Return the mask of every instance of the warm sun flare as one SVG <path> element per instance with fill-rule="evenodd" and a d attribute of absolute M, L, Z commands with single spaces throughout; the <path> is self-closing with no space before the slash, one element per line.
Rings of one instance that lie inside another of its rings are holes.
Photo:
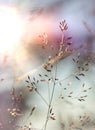
<path fill-rule="evenodd" d="M 20 41 L 23 30 L 23 26 L 22 21 L 16 9 L 8 7 L 0 7 L 0 53 L 1 51 L 3 52 L 7 51 L 11 51 L 11 48 L 12 50 L 19 41 Z"/>

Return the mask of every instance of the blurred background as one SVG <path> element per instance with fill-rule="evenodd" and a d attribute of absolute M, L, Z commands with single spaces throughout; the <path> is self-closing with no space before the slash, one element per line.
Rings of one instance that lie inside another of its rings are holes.
<path fill-rule="evenodd" d="M 94 94 L 95 88 L 95 78 L 94 80 L 95 72 L 95 29 L 94 25 L 95 21 L 95 0 L 54 0 L 50 1 L 50 0 L 45 1 L 41 0 L 0 0 L 0 37 L 0 102 L 0 129 L 6 130 L 21 129 L 20 126 L 24 127 L 25 125 L 30 130 L 28 126 L 32 123 L 32 128 L 42 129 L 44 125 L 46 118 L 48 107 L 42 98 L 43 96 L 48 103 L 49 99 L 49 96 L 52 92 L 53 83 L 41 82 L 37 84 L 37 87 L 41 96 L 35 92 L 29 92 L 27 86 L 28 75 L 30 76 L 32 81 L 36 82 L 35 80 L 47 80 L 47 74 L 50 78 L 55 77 L 56 63 L 53 66 L 51 75 L 47 73 L 47 71 L 42 68 L 42 64 L 47 62 L 49 56 L 54 56 L 58 51 L 60 45 L 62 33 L 59 27 L 60 22 L 65 19 L 69 29 L 65 33 L 65 37 L 72 37 L 71 42 L 72 42 L 71 47 L 72 49 L 76 50 L 74 53 L 61 60 L 57 63 L 57 72 L 56 77 L 59 79 L 55 89 L 54 96 L 52 103 L 52 106 L 56 120 L 49 120 L 47 127 L 47 130 L 51 129 L 62 130 L 95 130 L 95 104 L 94 106 L 95 98 Z M 76 73 L 77 76 L 79 66 L 83 68 L 85 72 L 85 76 L 80 77 L 79 79 L 72 75 Z M 48 43 L 46 45 L 39 37 L 39 35 L 43 35 L 44 33 L 47 39 L 48 39 Z M 88 98 L 81 102 L 79 97 L 83 97 L 84 96 Z M 34 105 L 36 108 L 31 116 L 29 116 Z M 16 118 L 13 114 L 16 111 L 12 109 L 14 108 L 18 109 Z M 79 60 L 78 64 L 75 60 Z M 73 92 L 73 96 L 69 95 Z"/>

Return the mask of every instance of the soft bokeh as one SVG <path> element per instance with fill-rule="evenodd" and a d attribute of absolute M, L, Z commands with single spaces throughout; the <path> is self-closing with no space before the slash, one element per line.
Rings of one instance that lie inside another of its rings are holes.
<path fill-rule="evenodd" d="M 42 69 L 41 65 L 47 61 L 49 55 L 53 56 L 58 50 L 59 45 L 61 37 L 61 32 L 59 26 L 60 22 L 65 19 L 68 24 L 68 30 L 65 35 L 72 37 L 72 48 L 75 49 L 79 48 L 79 50 L 75 53 L 64 59 L 58 62 L 58 66 L 57 75 L 61 80 L 67 78 L 62 82 L 63 88 L 58 85 L 56 87 L 55 93 L 52 105 L 56 118 L 54 121 L 50 120 L 47 127 L 47 130 L 51 129 L 62 130 L 75 130 L 79 129 L 88 130 L 94 130 L 95 124 L 95 110 L 94 112 L 95 107 L 94 102 L 95 98 L 94 94 L 95 88 L 94 74 L 95 76 L 95 40 L 94 36 L 95 30 L 94 26 L 95 20 L 95 6 L 94 8 L 95 0 L 54 0 L 50 1 L 36 0 L 0 0 L 0 6 L 15 7 L 18 11 L 21 18 L 23 22 L 24 28 L 23 34 L 19 42 L 12 52 L 7 50 L 6 52 L 2 50 L 0 53 L 0 113 L 1 117 L 0 118 L 0 127 L 5 130 L 14 130 L 13 126 L 10 122 L 11 118 L 9 114 L 8 109 L 12 105 L 10 99 L 11 98 L 10 93 L 13 87 L 14 89 L 15 87 L 17 95 L 21 90 L 23 93 L 23 102 L 20 104 L 22 109 L 22 115 L 18 116 L 19 118 L 13 120 L 13 124 L 27 125 L 32 121 L 32 127 L 40 129 L 42 128 L 45 122 L 47 111 L 47 106 L 41 98 L 40 96 L 35 93 L 29 93 L 26 87 L 25 88 L 26 84 L 27 74 L 20 80 L 18 80 L 20 77 L 27 73 L 32 77 L 35 77 L 39 79 L 39 72 L 43 75 L 45 74 L 45 70 Z M 89 71 L 87 72 L 85 77 L 81 78 L 81 81 L 78 80 L 71 75 L 73 72 L 77 71 L 77 67 L 85 63 L 88 59 L 91 61 L 90 64 Z M 44 98 L 48 101 L 48 94 L 47 83 L 40 83 L 38 87 L 40 92 Z M 92 88 L 91 90 L 86 93 L 88 97 L 85 102 L 79 102 L 76 97 L 81 95 L 83 91 L 82 86 L 85 82 L 85 89 Z M 43 33 L 47 34 L 49 40 L 48 47 L 45 49 L 42 48 L 43 44 L 38 35 L 42 35 Z M 79 118 L 81 116 L 90 117 L 91 122 L 83 126 L 80 125 Z M 80 60 L 79 64 L 75 64 L 71 59 L 77 57 L 78 53 L 80 53 Z M 31 117 L 29 117 L 29 113 L 34 105 L 36 105 L 36 109 Z M 72 91 L 74 92 L 74 96 L 70 99 L 67 95 Z M 55 49 L 53 53 L 50 47 L 52 44 Z M 66 98 L 63 100 L 59 98 L 60 94 Z M 74 127 L 70 128 L 72 122 L 76 123 Z M 52 76 L 55 72 L 55 68 L 53 70 Z M 69 88 L 66 91 L 65 88 Z"/>

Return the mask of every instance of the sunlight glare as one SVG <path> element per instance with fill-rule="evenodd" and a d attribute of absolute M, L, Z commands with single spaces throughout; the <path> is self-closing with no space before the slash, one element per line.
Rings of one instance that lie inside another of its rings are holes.
<path fill-rule="evenodd" d="M 16 9 L 8 7 L 0 7 L 0 53 L 1 51 L 4 52 L 9 51 L 13 51 L 14 48 L 17 43 L 18 45 L 19 40 L 20 41 L 23 31 L 23 23 Z"/>

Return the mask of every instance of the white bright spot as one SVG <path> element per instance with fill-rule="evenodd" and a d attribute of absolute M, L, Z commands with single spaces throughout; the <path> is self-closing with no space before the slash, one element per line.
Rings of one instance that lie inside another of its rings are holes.
<path fill-rule="evenodd" d="M 18 44 L 19 40 L 20 41 L 23 31 L 23 23 L 16 9 L 8 7 L 0 7 L 0 52 L 4 52 L 3 53 L 7 51 L 12 51 L 16 44 Z"/>

